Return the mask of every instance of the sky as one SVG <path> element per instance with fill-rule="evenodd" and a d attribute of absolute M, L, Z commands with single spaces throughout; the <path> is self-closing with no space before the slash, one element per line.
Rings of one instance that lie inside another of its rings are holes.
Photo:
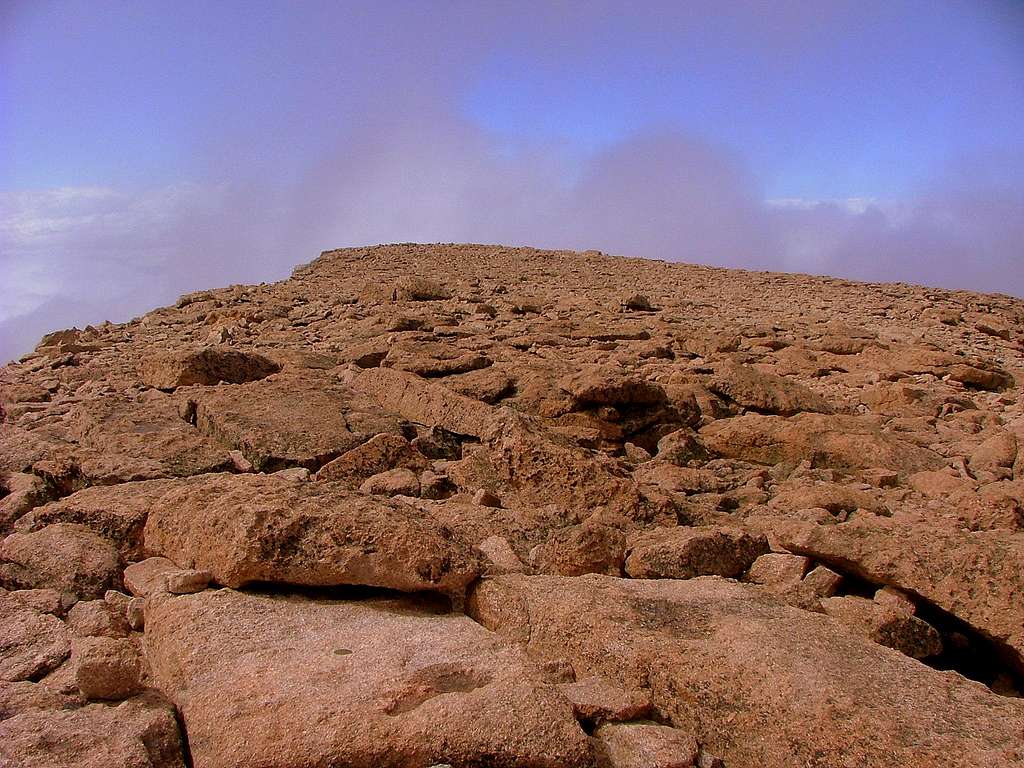
<path fill-rule="evenodd" d="M 827 274 L 872 281 L 899 281 L 1024 296 L 1024 0 L 765 0 L 401 2 L 0 0 L 0 361 L 24 354 L 49 330 L 110 320 L 120 322 L 202 287 L 281 279 L 325 249 L 387 242 L 482 242 L 580 249 L 732 267 Z"/>

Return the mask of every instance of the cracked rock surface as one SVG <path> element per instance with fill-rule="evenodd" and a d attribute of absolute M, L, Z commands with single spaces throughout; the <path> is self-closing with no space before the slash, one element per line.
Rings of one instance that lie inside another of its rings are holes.
<path fill-rule="evenodd" d="M 32 353 L 0 370 L 0 765 L 132 768 L 353 767 L 836 768 L 1021 766 L 1024 756 L 1024 302 L 1003 296 L 672 264 L 581 253 L 495 246 L 403 244 L 326 252 L 281 283 L 204 290 L 129 322 L 50 333 Z"/>

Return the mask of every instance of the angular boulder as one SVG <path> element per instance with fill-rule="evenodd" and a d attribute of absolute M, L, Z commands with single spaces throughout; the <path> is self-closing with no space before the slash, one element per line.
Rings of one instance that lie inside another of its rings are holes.
<path fill-rule="evenodd" d="M 304 482 L 273 475 L 221 475 L 186 480 L 154 501 L 145 529 L 145 550 L 168 558 L 180 567 L 208 570 L 218 584 L 234 587 L 260 581 L 312 586 L 363 585 L 408 591 L 435 590 L 458 592 L 477 575 L 477 558 L 467 544 L 423 512 L 397 501 L 360 495 L 330 482 Z"/>
<path fill-rule="evenodd" d="M 280 371 L 280 365 L 257 353 L 245 352 L 227 347 L 208 347 L 203 349 L 148 355 L 141 362 L 139 376 L 146 385 L 157 389 L 172 390 L 178 387 L 193 385 L 215 385 L 223 382 L 237 384 L 262 379 Z"/>
<path fill-rule="evenodd" d="M 720 526 L 658 528 L 638 534 L 630 539 L 628 556 L 625 565 L 626 573 L 633 578 L 659 579 L 664 578 L 684 579 L 713 575 L 735 578 L 747 571 L 755 561 L 769 550 L 767 538 L 762 535 L 749 533 L 740 529 Z"/>
<path fill-rule="evenodd" d="M 330 765 L 398 767 L 435 765 L 500 765 L 545 768 L 594 765 L 591 747 L 566 698 L 552 685 L 545 682 L 523 653 L 463 615 L 431 613 L 415 602 L 400 600 L 334 601 L 222 591 L 164 600 L 147 611 L 146 644 L 155 683 L 181 710 L 195 764 L 210 768 L 257 764 L 265 768 L 311 768 Z"/>
<path fill-rule="evenodd" d="M 101 598 L 106 590 L 116 585 L 120 576 L 120 559 L 118 551 L 108 540 L 97 535 L 84 526 L 65 523 L 54 523 L 34 532 L 9 534 L 0 545 L 0 567 L 0 580 L 21 588 L 49 588 L 72 593 L 84 599 Z"/>
<path fill-rule="evenodd" d="M 59 666 L 71 653 L 70 639 L 64 622 L 54 616 L 37 611 L 6 595 L 0 594 L 0 680 L 9 682 L 38 679 Z"/>
<path fill-rule="evenodd" d="M 149 694 L 123 702 L 117 706 L 94 704 L 71 710 L 31 710 L 0 721 L 0 764 L 14 768 L 53 768 L 57 766 L 72 766 L 76 768 L 185 768 L 183 749 L 173 707 L 156 695 Z"/>
<path fill-rule="evenodd" d="M 772 465 L 784 462 L 812 461 L 812 465 L 846 470 L 879 468 L 892 469 L 906 474 L 943 467 L 945 460 L 933 451 L 918 446 L 883 431 L 873 421 L 854 416 L 803 413 L 788 417 L 751 414 L 715 421 L 699 430 L 700 438 L 711 453 L 719 456 Z"/>
<path fill-rule="evenodd" d="M 721 758 L 729 768 L 791 768 L 795 765 L 849 766 L 888 768 L 894 765 L 933 765 L 948 768 L 973 768 L 977 765 L 1014 765 L 1024 759 L 1024 700 L 1003 697 L 955 673 L 935 671 L 912 659 L 853 634 L 829 618 L 783 605 L 756 587 L 709 577 L 686 580 L 632 580 L 593 575 L 571 578 L 543 576 L 502 575 L 478 583 L 466 606 L 476 620 L 524 646 L 537 661 L 570 664 L 578 679 L 599 674 L 628 690 L 645 688 L 664 723 L 694 734 L 703 751 Z"/>
<path fill-rule="evenodd" d="M 373 368 L 362 371 L 355 379 L 353 385 L 356 390 L 374 400 L 385 409 L 410 421 L 430 426 L 438 426 L 456 434 L 480 437 L 487 432 L 494 410 L 483 402 L 458 394 L 441 384 L 432 382 L 410 373 L 384 368 Z"/>
<path fill-rule="evenodd" d="M 806 555 L 878 585 L 889 585 L 921 597 L 960 619 L 999 646 L 1009 662 L 1024 672 L 1024 604 L 1019 597 L 1024 591 L 1024 535 L 999 530 L 970 532 L 872 517 L 855 519 L 836 525 L 818 525 L 796 521 L 776 521 L 770 525 L 780 544 L 795 553 Z"/>
<path fill-rule="evenodd" d="M 739 406 L 761 413 L 789 416 L 801 412 L 831 413 L 833 409 L 824 397 L 796 381 L 777 375 L 763 372 L 753 367 L 731 363 L 716 366 L 714 373 L 707 384 L 709 390 L 734 402 Z"/>
<path fill-rule="evenodd" d="M 257 471 L 271 471 L 296 466 L 316 471 L 319 467 L 380 433 L 400 431 L 400 420 L 373 405 L 360 402 L 349 388 L 329 377 L 317 375 L 283 375 L 278 377 L 237 386 L 224 386 L 195 394 L 195 424 L 201 432 L 239 450 Z"/>

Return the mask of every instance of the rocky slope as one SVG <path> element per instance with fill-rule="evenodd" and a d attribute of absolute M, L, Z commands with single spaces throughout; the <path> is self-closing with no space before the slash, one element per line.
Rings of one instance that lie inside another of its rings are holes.
<path fill-rule="evenodd" d="M 397 245 L 327 252 L 282 283 L 194 293 L 127 324 L 56 332 L 0 375 L 0 616 L 0 766 L 315 768 L 334 766 L 573 766 L 734 768 L 1024 765 L 1024 302 L 1004 297 L 788 275 L 740 272 L 578 253 L 456 245 Z"/>

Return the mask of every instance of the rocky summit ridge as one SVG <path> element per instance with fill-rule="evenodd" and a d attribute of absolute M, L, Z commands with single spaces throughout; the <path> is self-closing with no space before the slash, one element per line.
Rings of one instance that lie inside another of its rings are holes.
<path fill-rule="evenodd" d="M 0 766 L 112 768 L 295 768 L 474 766 L 657 768 L 844 768 L 1024 766 L 1024 301 L 1007 297 L 793 275 L 735 271 L 582 253 L 491 246 L 404 244 L 326 252 L 281 283 L 201 291 L 130 322 L 53 332 L 30 354 L 0 372 Z"/>

